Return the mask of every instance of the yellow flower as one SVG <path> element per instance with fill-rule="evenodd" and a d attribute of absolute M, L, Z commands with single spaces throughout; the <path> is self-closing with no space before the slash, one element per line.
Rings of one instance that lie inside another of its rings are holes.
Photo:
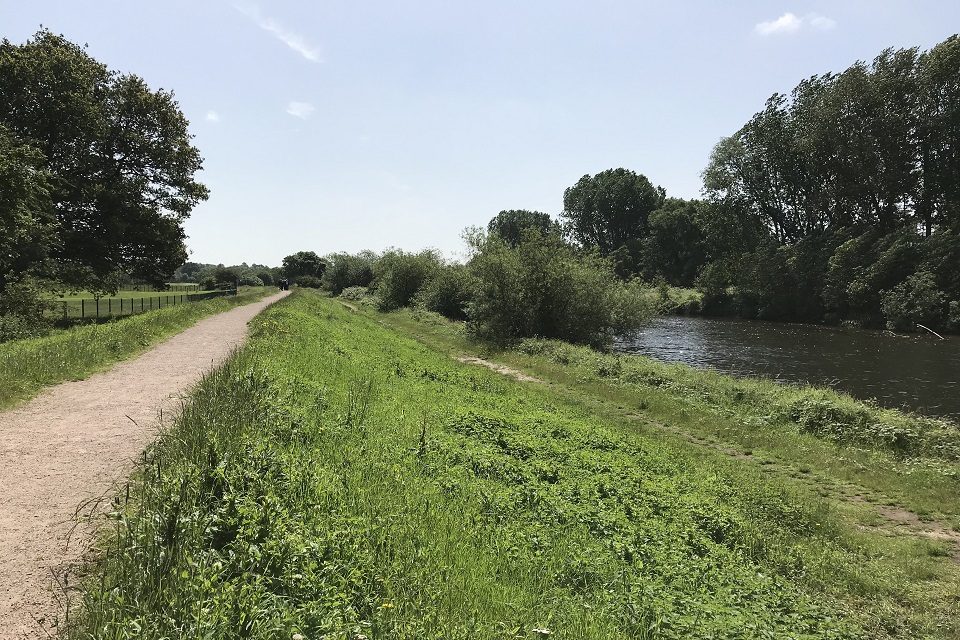
<path fill-rule="evenodd" d="M 394 605 L 393 604 L 389 602 L 386 602 L 381 605 L 382 610 L 383 609 L 390 609 L 394 607 Z"/>

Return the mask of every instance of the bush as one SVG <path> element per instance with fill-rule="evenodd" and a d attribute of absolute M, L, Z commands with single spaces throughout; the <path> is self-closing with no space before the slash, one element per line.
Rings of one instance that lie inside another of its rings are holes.
<path fill-rule="evenodd" d="M 528 230 L 517 247 L 512 247 L 495 235 L 475 237 L 471 240 L 475 253 L 468 266 L 476 281 L 475 295 L 467 307 L 468 329 L 478 338 L 498 342 L 531 337 L 551 338 L 594 346 L 607 346 L 615 334 L 637 330 L 653 313 L 639 282 L 624 283 L 617 278 L 612 261 L 601 258 L 594 253 L 580 254 L 557 234 L 540 235 L 536 230 Z"/>
<path fill-rule="evenodd" d="M 385 253 L 377 262 L 374 268 L 374 280 L 373 287 L 378 298 L 378 307 L 382 312 L 410 306 L 415 296 L 442 266 L 442 259 L 435 250 L 426 250 L 416 254 L 408 253 L 398 250 L 392 250 Z"/>
<path fill-rule="evenodd" d="M 429 311 L 435 312 L 454 320 L 467 320 L 466 309 L 473 295 L 475 284 L 474 278 L 465 265 L 451 264 L 440 268 L 418 293 L 414 301 L 415 305 Z"/>
<path fill-rule="evenodd" d="M 40 286 L 30 278 L 21 279 L 7 282 L 6 287 L 0 295 L 0 342 L 4 342 L 46 335 L 52 328 L 52 322 L 44 315 L 50 304 L 46 299 Z"/>
<path fill-rule="evenodd" d="M 933 274 L 927 271 L 919 271 L 889 291 L 881 291 L 882 307 L 887 326 L 890 330 L 915 330 L 919 323 L 935 329 L 942 328 L 946 323 L 948 306 L 945 295 L 937 288 Z"/>
<path fill-rule="evenodd" d="M 347 300 L 360 301 L 368 297 L 369 295 L 369 291 L 367 287 L 352 286 L 345 289 L 341 292 L 339 297 Z"/>
<path fill-rule="evenodd" d="M 10 314 L 5 315 L 0 315 L 0 343 L 5 342 L 37 337 L 41 337 L 49 333 L 52 328 L 52 323 L 47 319 L 42 316 L 34 316 L 28 317 L 20 315 Z"/>
<path fill-rule="evenodd" d="M 295 284 L 299 287 L 306 288 L 320 289 L 323 285 L 321 278 L 309 275 L 300 275 L 297 279 Z"/>
<path fill-rule="evenodd" d="M 335 296 L 340 295 L 343 290 L 349 287 L 369 287 L 374 277 L 373 268 L 378 259 L 377 254 L 367 251 L 356 254 L 338 253 L 332 254 L 324 258 L 327 265 L 322 278 L 325 287 Z"/>
<path fill-rule="evenodd" d="M 256 276 L 248 275 L 244 275 L 239 278 L 239 285 L 242 286 L 260 287 L 265 286 L 264 281 L 260 278 Z"/>

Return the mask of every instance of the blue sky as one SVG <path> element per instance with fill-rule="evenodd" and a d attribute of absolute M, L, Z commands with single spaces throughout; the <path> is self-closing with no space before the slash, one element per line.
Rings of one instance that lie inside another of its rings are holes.
<path fill-rule="evenodd" d="M 943 0 L 719 1 L 535 0 L 353 0 L 289 1 L 169 0 L 154 2 L 117 0 L 0 0 L 0 36 L 23 43 L 43 25 L 87 47 L 90 54 L 114 70 L 139 74 L 153 87 L 174 90 L 206 162 L 200 178 L 211 190 L 210 200 L 198 206 L 186 226 L 192 261 L 279 265 L 284 256 L 305 249 L 324 254 L 336 251 L 437 248 L 452 258 L 463 252 L 462 229 L 485 224 L 502 209 L 530 209 L 560 215 L 563 191 L 584 175 L 622 166 L 643 174 L 674 197 L 698 197 L 702 172 L 714 144 L 743 125 L 773 92 L 787 92 L 808 75 L 841 71 L 857 60 L 869 61 L 886 47 L 930 47 L 960 30 L 960 3 Z"/>

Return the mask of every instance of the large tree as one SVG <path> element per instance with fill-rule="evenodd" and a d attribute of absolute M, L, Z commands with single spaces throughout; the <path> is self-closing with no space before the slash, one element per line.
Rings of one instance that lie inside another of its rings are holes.
<path fill-rule="evenodd" d="M 110 290 L 122 273 L 161 285 L 186 258 L 182 223 L 199 201 L 207 198 L 207 189 L 193 178 L 203 165 L 198 150 L 192 146 L 187 122 L 171 92 L 150 89 L 138 76 L 113 72 L 67 39 L 44 30 L 20 46 L 5 39 L 0 43 L 0 121 L 17 141 L 34 149 L 46 159 L 42 168 L 51 175 L 49 192 L 56 218 L 55 241 L 49 245 L 49 254 L 59 279 L 68 286 Z"/>
<path fill-rule="evenodd" d="M 563 199 L 564 209 L 561 215 L 572 238 L 584 247 L 597 247 L 603 255 L 608 255 L 620 248 L 641 239 L 646 234 L 649 215 L 663 205 L 666 196 L 663 188 L 654 186 L 645 176 L 623 168 L 607 170 L 593 176 L 585 175 L 573 186 L 565 190 Z"/>
<path fill-rule="evenodd" d="M 281 274 L 291 282 L 295 282 L 300 278 L 306 276 L 312 278 L 321 278 L 326 268 L 326 264 L 314 251 L 301 251 L 287 256 L 282 260 Z"/>

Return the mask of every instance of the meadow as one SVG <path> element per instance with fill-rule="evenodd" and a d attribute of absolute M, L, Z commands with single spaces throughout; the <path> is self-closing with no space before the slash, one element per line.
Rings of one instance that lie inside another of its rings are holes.
<path fill-rule="evenodd" d="M 890 525 L 871 501 L 883 496 L 908 506 L 924 504 L 931 523 L 957 516 L 946 496 L 960 488 L 952 444 L 956 425 L 917 423 L 915 418 L 884 414 L 818 390 L 795 390 L 775 403 L 774 390 L 673 368 L 658 370 L 640 358 L 618 358 L 556 343 L 529 341 L 513 352 L 479 352 L 454 326 L 430 314 L 356 312 L 311 291 L 300 291 L 257 316 L 248 345 L 201 382 L 177 423 L 146 452 L 136 475 L 118 493 L 68 628 L 70 638 L 605 638 L 768 638 L 957 637 L 960 574 L 952 542 Z M 543 382 L 524 382 L 450 357 L 470 353 L 512 363 Z M 867 410 L 863 434 L 839 437 L 827 428 L 851 417 Z M 900 424 L 910 434 L 893 437 L 873 433 L 874 419 Z"/>
<path fill-rule="evenodd" d="M 81 379 L 118 361 L 135 355 L 190 326 L 201 319 L 259 299 L 275 291 L 272 287 L 243 288 L 238 295 L 173 306 L 107 322 L 85 324 L 55 331 L 44 337 L 15 341 L 0 344 L 0 409 L 7 408 L 32 397 L 45 387 L 65 381 Z"/>

